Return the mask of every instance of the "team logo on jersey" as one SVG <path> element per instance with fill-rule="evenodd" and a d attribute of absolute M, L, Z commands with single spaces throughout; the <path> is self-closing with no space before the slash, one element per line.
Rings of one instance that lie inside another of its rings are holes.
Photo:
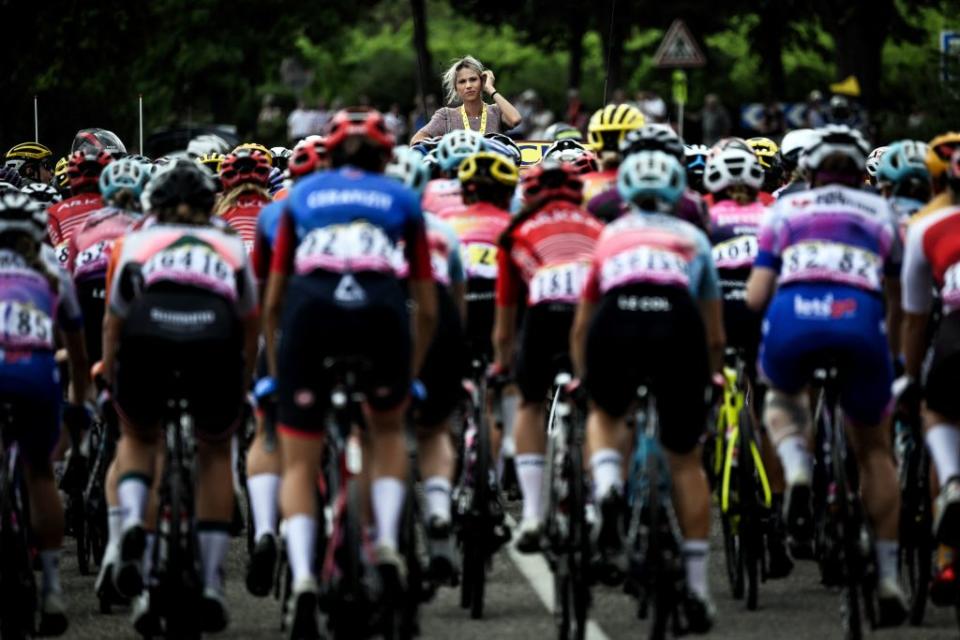
<path fill-rule="evenodd" d="M 857 308 L 857 300 L 853 298 L 835 299 L 833 294 L 828 294 L 821 298 L 805 298 L 800 295 L 794 295 L 794 311 L 797 317 L 812 319 L 839 319 L 856 317 Z"/>

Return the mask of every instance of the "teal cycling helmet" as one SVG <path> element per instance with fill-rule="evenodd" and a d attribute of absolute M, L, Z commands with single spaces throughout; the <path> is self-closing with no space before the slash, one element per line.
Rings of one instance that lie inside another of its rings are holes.
<path fill-rule="evenodd" d="M 113 162 L 106 166 L 99 177 L 99 185 L 104 201 L 109 202 L 122 190 L 130 191 L 133 196 L 139 200 L 147 183 L 152 175 L 152 167 L 143 163 L 139 160 L 127 157 Z"/>
<path fill-rule="evenodd" d="M 686 176 L 685 169 L 675 157 L 662 151 L 641 151 L 627 157 L 620 165 L 617 178 L 617 188 L 623 200 L 637 204 L 653 201 L 657 210 L 667 212 L 672 211 L 684 192 L 686 185 Z"/>
<path fill-rule="evenodd" d="M 391 159 L 385 167 L 384 174 L 401 182 L 415 192 L 418 196 L 422 195 L 427 183 L 431 178 L 431 172 L 424 160 L 424 156 L 417 151 L 407 146 L 396 146 L 393 150 Z"/>
<path fill-rule="evenodd" d="M 930 180 L 931 176 L 926 164 L 927 146 L 924 142 L 912 140 L 902 140 L 890 144 L 881 158 L 877 172 L 878 183 L 885 185 L 896 185 L 910 178 L 916 178 L 924 180 Z"/>
<path fill-rule="evenodd" d="M 446 172 L 454 172 L 461 162 L 468 157 L 485 149 L 486 145 L 483 136 L 473 130 L 454 130 L 444 135 L 435 150 L 441 169 Z"/>

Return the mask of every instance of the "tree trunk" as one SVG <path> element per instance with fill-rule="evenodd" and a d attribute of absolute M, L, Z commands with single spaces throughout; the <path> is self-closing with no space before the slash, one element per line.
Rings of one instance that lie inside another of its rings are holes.
<path fill-rule="evenodd" d="M 869 109 L 876 107 L 882 73 L 882 50 L 897 10 L 893 0 L 858 0 L 849 3 L 844 0 L 834 0 L 820 3 L 829 7 L 822 13 L 825 25 L 834 39 L 837 58 L 838 80 L 842 80 L 851 75 L 856 76 L 861 88 L 860 102 Z"/>
<path fill-rule="evenodd" d="M 418 70 L 417 79 L 420 106 L 428 118 L 432 115 L 426 112 L 426 94 L 435 92 L 432 75 L 432 61 L 428 43 L 427 33 L 425 0 L 411 0 L 411 7 L 414 23 L 414 45 L 417 57 Z"/>
<path fill-rule="evenodd" d="M 627 3 L 616 0 L 609 0 L 602 5 L 605 10 L 599 17 L 598 23 L 603 37 L 606 74 L 604 86 L 604 102 L 610 101 L 616 89 L 621 89 L 624 49 L 624 40 L 626 34 L 628 7 Z"/>
<path fill-rule="evenodd" d="M 781 0 L 766 0 L 759 9 L 760 22 L 756 32 L 756 42 L 760 56 L 760 63 L 768 82 L 766 100 L 781 100 L 786 98 L 786 86 L 782 52 L 784 35 L 787 17 Z"/>
<path fill-rule="evenodd" d="M 568 32 L 568 47 L 569 53 L 568 80 L 567 84 L 568 88 L 574 88 L 579 89 L 582 79 L 583 45 L 583 39 L 586 29 L 586 21 L 581 13 L 572 11 L 569 13 Z"/>

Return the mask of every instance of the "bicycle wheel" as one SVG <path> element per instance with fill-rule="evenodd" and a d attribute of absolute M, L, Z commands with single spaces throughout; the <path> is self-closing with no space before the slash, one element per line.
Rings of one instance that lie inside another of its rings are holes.
<path fill-rule="evenodd" d="M 346 640 L 366 635 L 360 631 L 363 621 L 369 617 L 362 612 L 364 600 L 363 594 L 362 527 L 362 500 L 360 480 L 352 477 L 346 482 L 347 500 L 341 523 L 342 530 L 341 547 L 338 551 L 338 563 L 341 573 L 338 586 L 339 597 L 337 604 L 331 612 L 331 630 L 335 640 Z"/>
<path fill-rule="evenodd" d="M 846 640 L 861 640 L 863 632 L 860 610 L 860 535 L 859 528 L 854 526 L 854 510 L 849 499 L 851 490 L 846 465 L 847 452 L 842 432 L 843 426 L 837 410 L 833 408 L 827 415 L 831 419 L 833 439 L 832 470 L 836 487 L 837 521 L 836 532 L 842 552 L 842 565 L 843 577 L 841 611 L 844 632 Z"/>
<path fill-rule="evenodd" d="M 900 485 L 902 489 L 900 530 L 901 538 L 899 562 L 900 566 L 901 584 L 908 596 L 910 604 L 909 623 L 917 627 L 923 622 L 931 577 L 935 544 L 931 534 L 932 521 L 929 487 L 929 457 L 924 446 L 914 446 L 908 458 L 901 466 Z"/>
<path fill-rule="evenodd" d="M 740 509 L 740 524 L 738 535 L 745 586 L 746 606 L 748 610 L 756 610 L 758 603 L 759 564 L 763 546 L 763 539 L 759 495 L 760 489 L 752 450 L 756 445 L 753 435 L 752 420 L 749 408 L 744 406 L 740 413 L 738 474 L 739 482 L 738 496 Z"/>
<path fill-rule="evenodd" d="M 721 515 L 721 522 L 724 545 L 726 574 L 732 597 L 738 600 L 744 597 L 744 559 L 741 550 L 741 540 L 738 533 L 742 521 L 739 515 L 731 509 L 726 513 Z"/>
<path fill-rule="evenodd" d="M 0 579 L 0 637 L 5 638 L 19 639 L 32 637 L 35 629 L 35 615 L 38 605 L 37 601 L 35 579 L 30 562 L 26 532 L 20 525 L 19 514 L 14 513 L 12 503 L 18 499 L 11 494 L 3 497 L 2 512 L 0 516 Z"/>
<path fill-rule="evenodd" d="M 481 412 L 480 418 L 477 423 L 476 456 L 474 471 L 475 492 L 474 497 L 474 510 L 479 517 L 480 526 L 475 533 L 477 543 L 475 553 L 464 560 L 473 565 L 470 572 L 472 584 L 470 588 L 471 600 L 471 619 L 482 619 L 484 609 L 486 574 L 490 547 L 488 540 L 491 532 L 492 520 L 490 513 L 490 504 L 493 496 L 492 477 L 492 460 L 489 425 L 485 412 Z M 482 394 L 480 407 L 485 407 L 485 388 Z"/>
<path fill-rule="evenodd" d="M 581 443 L 573 437 L 569 453 L 570 503 L 570 546 L 566 556 L 569 567 L 571 601 L 573 618 L 573 626 L 569 637 L 575 640 L 584 640 L 586 632 L 587 617 L 591 600 L 588 574 L 590 558 L 590 531 L 585 517 L 586 507 L 586 484 L 583 475 L 583 460 Z"/>

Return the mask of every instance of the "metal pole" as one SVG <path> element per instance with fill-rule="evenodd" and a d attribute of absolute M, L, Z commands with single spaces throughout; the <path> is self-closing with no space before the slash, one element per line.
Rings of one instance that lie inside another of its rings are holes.
<path fill-rule="evenodd" d="M 38 122 L 38 97 L 35 93 L 34 97 L 34 116 L 35 142 L 39 143 Z"/>
<path fill-rule="evenodd" d="M 603 104 L 606 105 L 608 96 L 608 87 L 610 76 L 610 68 L 612 55 L 614 27 L 615 22 L 614 20 L 615 16 L 616 0 L 611 0 L 610 19 L 610 24 L 608 33 L 607 50 L 607 55 L 603 93 Z"/>
<path fill-rule="evenodd" d="M 143 155 L 144 151 L 143 119 L 143 96 L 141 92 L 138 97 L 139 107 L 139 151 L 140 155 Z"/>
<path fill-rule="evenodd" d="M 678 102 L 678 136 L 683 140 L 684 120 L 684 102 Z"/>

